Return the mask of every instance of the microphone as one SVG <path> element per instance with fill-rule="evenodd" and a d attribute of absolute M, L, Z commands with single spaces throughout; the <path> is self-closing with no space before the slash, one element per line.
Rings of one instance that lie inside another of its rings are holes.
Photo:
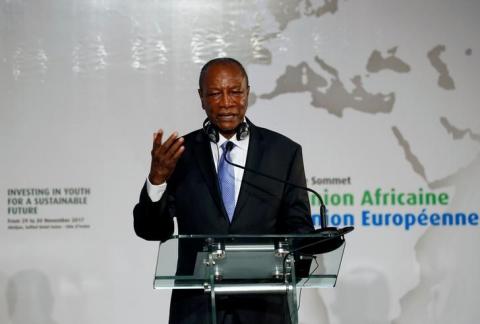
<path fill-rule="evenodd" d="M 316 230 L 315 232 L 333 231 L 337 231 L 336 227 L 328 227 L 327 222 L 326 207 L 324 203 L 322 198 L 319 193 L 310 188 L 306 187 L 286 181 L 282 179 L 266 174 L 257 171 L 237 164 L 232 162 L 228 159 L 226 154 L 225 157 L 225 161 L 230 164 L 236 167 L 243 169 L 247 171 L 270 179 L 304 190 L 313 193 L 318 199 L 320 203 L 320 227 L 321 225 L 320 231 Z M 233 149 L 234 145 L 230 140 L 226 145 L 226 153 L 228 153 Z"/>
<path fill-rule="evenodd" d="M 337 249 L 344 243 L 344 235 L 354 230 L 354 226 L 349 226 L 344 228 L 328 227 L 326 211 L 326 207 L 320 194 L 312 189 L 307 187 L 292 183 L 276 177 L 266 174 L 257 171 L 237 164 L 232 162 L 227 158 L 228 154 L 225 154 L 225 161 L 231 165 L 252 173 L 258 175 L 313 193 L 318 199 L 320 203 L 320 222 L 321 228 L 313 231 L 314 234 L 323 234 L 319 237 L 303 238 L 294 243 L 293 249 L 286 255 L 295 254 L 299 263 L 298 270 L 300 277 L 309 277 L 308 271 L 310 267 L 310 263 L 315 256 L 313 255 L 327 253 Z M 226 153 L 230 152 L 233 149 L 234 145 L 230 140 L 226 145 Z M 284 262 L 286 259 L 285 255 Z"/>

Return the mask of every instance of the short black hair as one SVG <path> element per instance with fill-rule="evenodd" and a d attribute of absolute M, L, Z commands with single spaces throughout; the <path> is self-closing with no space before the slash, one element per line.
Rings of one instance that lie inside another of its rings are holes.
<path fill-rule="evenodd" d="M 204 79 L 209 67 L 215 64 L 233 64 L 239 67 L 244 76 L 245 76 L 247 87 L 249 87 L 249 81 L 248 76 L 245 69 L 241 63 L 237 60 L 233 58 L 229 57 L 219 57 L 221 58 L 216 58 L 209 61 L 202 67 L 199 78 L 199 88 L 201 91 Z"/>

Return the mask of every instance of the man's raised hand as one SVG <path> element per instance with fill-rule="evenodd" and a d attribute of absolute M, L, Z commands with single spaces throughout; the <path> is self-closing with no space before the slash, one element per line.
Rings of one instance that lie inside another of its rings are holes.
<path fill-rule="evenodd" d="M 157 185 L 165 183 L 173 172 L 177 162 L 185 149 L 183 145 L 184 141 L 183 137 L 179 137 L 177 132 L 172 133 L 164 143 L 162 143 L 163 131 L 161 128 L 154 136 L 153 147 L 151 153 L 152 160 L 151 161 L 151 167 L 149 175 L 149 180 L 152 184 Z"/>

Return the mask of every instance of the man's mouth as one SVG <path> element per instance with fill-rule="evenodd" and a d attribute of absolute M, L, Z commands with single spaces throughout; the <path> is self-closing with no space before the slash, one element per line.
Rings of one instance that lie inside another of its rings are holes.
<path fill-rule="evenodd" d="M 232 114 L 223 114 L 221 115 L 217 115 L 217 119 L 220 121 L 231 121 L 235 119 L 236 117 L 236 115 Z"/>

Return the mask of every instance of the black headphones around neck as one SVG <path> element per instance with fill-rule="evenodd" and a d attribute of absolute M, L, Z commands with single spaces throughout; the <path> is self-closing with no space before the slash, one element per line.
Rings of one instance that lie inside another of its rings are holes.
<path fill-rule="evenodd" d="M 207 117 L 203 123 L 203 129 L 205 133 L 208 137 L 210 141 L 214 143 L 218 143 L 219 139 L 219 130 L 217 126 L 210 122 L 210 121 Z M 247 122 L 241 122 L 235 130 L 236 134 L 236 137 L 239 141 L 244 139 L 249 135 L 250 131 L 250 130 L 249 126 Z"/>

